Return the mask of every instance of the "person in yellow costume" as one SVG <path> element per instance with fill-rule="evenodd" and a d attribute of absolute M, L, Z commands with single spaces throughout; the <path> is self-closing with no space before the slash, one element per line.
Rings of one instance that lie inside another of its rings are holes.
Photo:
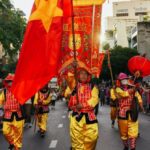
<path fill-rule="evenodd" d="M 142 110 L 143 110 L 142 99 L 138 91 L 136 89 L 135 91 L 134 85 L 130 85 L 129 82 L 128 77 L 126 74 L 122 73 L 120 73 L 118 77 L 121 83 L 121 87 L 117 87 L 116 90 L 116 95 L 118 99 L 118 109 L 119 107 L 118 116 L 118 124 L 121 138 L 123 142 L 124 146 L 124 150 L 129 150 L 129 147 L 131 150 L 135 150 L 136 148 L 136 140 L 138 136 L 138 115 L 137 102 Z"/>
<path fill-rule="evenodd" d="M 71 149 L 74 150 L 95 150 L 97 142 L 98 136 L 98 122 L 95 114 L 94 111 L 95 106 L 98 104 L 99 100 L 98 94 L 98 90 L 96 86 L 92 86 L 90 82 L 90 80 L 91 76 L 89 72 L 83 68 L 79 68 L 78 71 L 78 82 L 75 89 L 73 91 L 70 98 L 68 106 L 71 110 L 72 112 L 70 116 L 70 133 L 72 146 Z M 77 99 L 78 96 L 78 101 Z"/>
<path fill-rule="evenodd" d="M 47 129 L 47 124 L 49 109 L 49 105 L 51 100 L 50 93 L 48 86 L 47 84 L 46 86 L 45 86 L 37 93 L 36 94 L 34 100 L 34 104 L 36 111 L 38 124 L 40 136 L 43 137 L 44 137 Z"/>
<path fill-rule="evenodd" d="M 9 75 L 5 78 L 4 83 L 5 88 L 3 92 L 1 92 L 0 99 L 0 107 L 3 107 L 4 111 L 3 122 L 3 132 L 4 136 L 8 142 L 9 144 L 9 150 L 20 150 L 22 146 L 22 139 L 24 123 L 24 119 L 23 115 L 24 115 L 20 104 L 19 103 L 15 98 L 13 94 L 12 94 L 10 90 L 12 83 L 12 82 L 14 78 L 14 74 L 7 74 Z"/>
<path fill-rule="evenodd" d="M 112 128 L 114 128 L 116 117 L 117 119 L 117 98 L 115 94 L 115 87 L 114 87 L 110 89 L 110 105 L 111 109 L 110 116 L 112 122 L 111 126 L 112 124 Z"/>

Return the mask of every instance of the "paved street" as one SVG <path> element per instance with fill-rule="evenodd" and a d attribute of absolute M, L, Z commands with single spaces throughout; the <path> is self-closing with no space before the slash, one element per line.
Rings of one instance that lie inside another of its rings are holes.
<path fill-rule="evenodd" d="M 23 144 L 23 150 L 47 150 L 51 149 L 60 150 L 69 150 L 70 145 L 69 132 L 69 123 L 67 113 L 67 108 L 65 103 L 63 102 L 57 102 L 56 105 L 56 109 L 51 111 L 48 122 L 48 129 L 46 137 L 43 139 L 40 138 L 36 132 L 34 135 L 33 129 L 25 129 L 24 133 Z M 112 129 L 110 125 L 109 114 L 109 107 L 107 106 L 103 106 L 105 107 L 100 107 L 100 111 L 98 117 L 99 122 L 100 126 L 100 131 L 99 138 L 96 150 L 123 150 L 122 145 L 119 136 L 117 126 L 113 129 Z M 137 150 L 150 150 L 149 146 L 150 142 L 150 133 L 149 129 L 150 125 L 150 118 L 149 116 L 141 115 L 140 118 L 140 130 L 141 136 L 138 140 L 137 144 L 138 146 Z M 7 150 L 8 145 L 4 139 L 1 133 L 0 134 L 0 150 Z"/>

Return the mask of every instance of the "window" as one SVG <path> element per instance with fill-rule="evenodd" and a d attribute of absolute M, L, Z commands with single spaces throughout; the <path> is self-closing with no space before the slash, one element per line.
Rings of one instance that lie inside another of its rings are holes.
<path fill-rule="evenodd" d="M 128 13 L 119 13 L 115 15 L 118 17 L 128 16 Z"/>
<path fill-rule="evenodd" d="M 147 15 L 147 12 L 136 12 L 135 14 L 136 16 L 143 15 Z"/>

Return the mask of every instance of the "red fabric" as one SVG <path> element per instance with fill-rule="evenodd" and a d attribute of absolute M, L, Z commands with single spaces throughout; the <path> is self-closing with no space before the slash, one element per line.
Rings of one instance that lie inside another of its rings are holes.
<path fill-rule="evenodd" d="M 6 95 L 6 102 L 4 108 L 6 110 L 11 110 L 9 111 L 14 110 L 19 110 L 20 109 L 20 105 L 16 99 L 14 97 L 11 92 L 7 90 Z"/>
<path fill-rule="evenodd" d="M 74 29 L 75 35 L 76 51 L 76 55 L 78 63 L 78 66 L 86 69 L 87 70 L 92 70 L 92 74 L 97 75 L 99 71 L 99 65 L 98 67 L 99 61 L 99 50 L 100 42 L 99 38 L 101 26 L 100 17 L 101 19 L 101 11 L 102 5 L 97 5 L 99 6 L 95 6 L 95 13 L 94 22 L 92 25 L 93 7 L 94 6 L 74 6 L 73 9 L 73 15 L 72 13 L 71 6 L 67 11 L 72 14 L 70 15 L 64 15 L 67 17 L 64 17 L 63 22 L 64 24 L 63 29 L 63 33 L 62 48 L 61 48 L 63 56 L 59 71 L 61 73 L 67 72 L 74 69 L 75 68 L 71 65 L 74 60 L 74 50 L 72 42 L 72 16 L 74 16 Z M 69 0 L 67 0 L 67 1 L 69 5 Z"/>
<path fill-rule="evenodd" d="M 12 89 L 11 89 L 13 93 L 20 103 L 23 104 L 30 98 L 40 89 L 53 77 L 57 74 L 59 63 L 61 58 L 61 54 L 60 49 L 62 37 L 62 17 L 53 17 L 52 23 L 48 32 L 47 33 L 41 21 L 42 20 L 31 21 L 28 23 L 25 34 L 23 44 L 21 50 L 19 61 L 17 65 L 14 82 L 13 81 Z M 62 0 L 58 0 L 58 6 L 63 8 L 62 4 Z M 32 11 L 36 10 L 34 6 Z"/>
<path fill-rule="evenodd" d="M 126 118 L 126 114 L 128 110 L 129 111 L 131 108 L 133 97 L 130 93 L 131 96 L 126 98 L 123 98 L 119 99 L 119 117 Z"/>
<path fill-rule="evenodd" d="M 128 65 L 129 71 L 133 74 L 137 71 L 139 71 L 141 76 L 143 77 L 146 76 L 150 75 L 150 60 L 149 60 L 146 58 L 139 56 L 135 56 L 133 57 L 128 61 Z"/>
<path fill-rule="evenodd" d="M 14 79 L 14 74 L 8 74 L 6 78 L 5 77 L 5 81 L 13 81 Z"/>
<path fill-rule="evenodd" d="M 81 111 L 84 109 L 85 109 L 89 108 L 89 106 L 87 102 L 91 97 L 91 88 L 90 84 L 86 84 L 78 83 L 78 94 L 79 104 L 80 102 L 83 106 L 83 109 Z M 72 96 L 69 102 L 69 107 L 74 106 L 77 104 L 76 96 Z"/>
<path fill-rule="evenodd" d="M 66 17 L 72 17 L 73 16 L 72 5 L 72 0 L 64 0 L 63 3 L 64 10 L 63 8 L 64 12 L 63 16 Z"/>
<path fill-rule="evenodd" d="M 71 96 L 69 103 L 69 105 L 68 105 L 71 110 L 73 108 L 73 111 L 80 113 L 88 113 L 88 116 L 91 121 L 94 120 L 95 120 L 96 116 L 95 118 L 94 110 L 90 105 L 89 107 L 88 101 L 91 97 L 91 91 L 92 93 L 91 86 L 90 84 L 86 84 L 78 83 L 78 97 L 79 103 L 84 107 L 79 111 L 75 110 L 77 109 L 72 106 L 76 106 L 77 105 L 77 101 L 76 96 Z"/>
<path fill-rule="evenodd" d="M 22 117 L 21 113 L 20 106 L 19 102 L 15 99 L 11 92 L 7 90 L 6 93 L 6 101 L 4 107 L 4 112 L 5 110 L 4 117 L 6 119 L 11 119 L 12 114 L 13 112 L 17 112 L 18 113 L 18 117 Z"/>
<path fill-rule="evenodd" d="M 131 138 L 129 139 L 130 141 L 130 146 L 131 150 L 134 150 L 136 147 L 136 138 Z"/>
<path fill-rule="evenodd" d="M 38 101 L 37 107 L 41 108 L 40 107 L 43 109 L 43 112 L 49 112 L 49 104 L 45 104 L 44 106 L 43 102 L 47 100 L 47 99 L 49 95 L 48 91 L 47 93 L 44 93 L 38 92 L 38 99 L 37 103 Z M 40 102 L 41 100 L 42 102 Z"/>

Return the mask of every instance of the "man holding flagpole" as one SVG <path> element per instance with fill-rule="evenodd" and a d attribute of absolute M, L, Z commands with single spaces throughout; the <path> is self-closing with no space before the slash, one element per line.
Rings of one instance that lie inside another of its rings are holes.
<path fill-rule="evenodd" d="M 95 106 L 98 104 L 99 100 L 98 94 L 98 90 L 96 86 L 92 86 L 90 83 L 90 81 L 91 75 L 89 71 L 84 68 L 78 68 L 78 73 L 77 71 L 78 77 L 78 81 L 76 86 L 77 86 L 72 93 L 70 100 L 68 105 L 70 110 L 72 110 L 72 113 L 70 117 L 70 133 L 72 145 L 72 150 L 95 150 L 98 137 L 98 122 L 95 114 L 94 111 Z"/>

